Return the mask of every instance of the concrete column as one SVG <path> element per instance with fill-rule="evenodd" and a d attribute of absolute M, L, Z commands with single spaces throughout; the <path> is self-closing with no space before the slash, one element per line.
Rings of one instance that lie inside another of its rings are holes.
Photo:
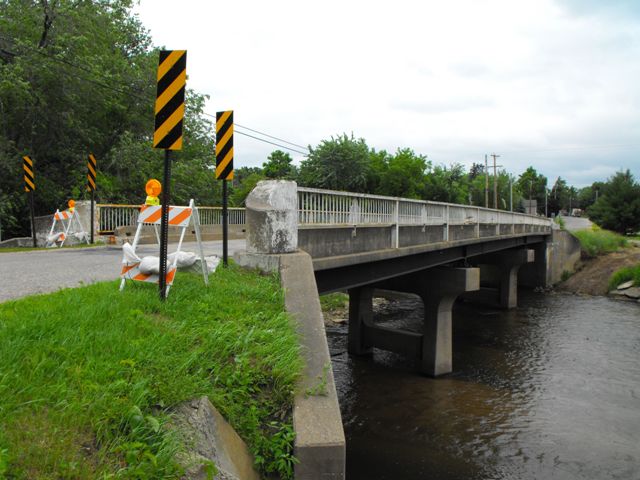
<path fill-rule="evenodd" d="M 482 259 L 480 263 L 495 267 L 497 271 L 495 278 L 497 290 L 485 289 L 480 292 L 476 295 L 472 294 L 466 298 L 478 301 L 482 303 L 496 304 L 500 307 L 506 309 L 517 308 L 518 273 L 521 267 L 529 263 L 533 263 L 536 257 L 534 249 L 518 249 L 520 250 L 504 251 L 489 255 Z"/>
<path fill-rule="evenodd" d="M 476 268 L 437 268 L 429 270 L 429 276 L 425 275 L 424 282 L 421 287 L 425 310 L 424 315 L 424 329 L 422 342 L 421 372 L 434 377 L 448 373 L 453 370 L 452 357 L 452 306 L 457 296 L 464 292 L 478 290 L 480 283 L 480 271 Z"/>
<path fill-rule="evenodd" d="M 372 347 L 366 344 L 365 335 L 365 330 L 367 326 L 373 326 L 373 312 L 372 308 L 373 292 L 373 288 L 365 286 L 348 290 L 349 298 L 349 312 L 348 335 L 348 353 L 358 355 L 366 355 L 372 353 Z"/>

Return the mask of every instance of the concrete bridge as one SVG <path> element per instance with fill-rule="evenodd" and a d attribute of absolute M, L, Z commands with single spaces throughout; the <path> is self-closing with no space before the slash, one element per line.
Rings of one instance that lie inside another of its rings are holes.
<path fill-rule="evenodd" d="M 298 188 L 291 182 L 272 182 L 255 191 L 247 202 L 247 252 L 254 255 L 270 255 L 300 249 L 311 256 L 318 294 L 343 291 L 349 292 L 349 352 L 356 354 L 368 354 L 373 346 L 419 358 L 423 373 L 434 376 L 452 372 L 451 308 L 456 298 L 462 295 L 471 300 L 506 308 L 516 308 L 518 282 L 533 286 L 544 286 L 558 282 L 563 270 L 552 267 L 569 259 L 564 247 L 557 244 L 563 233 L 552 230 L 552 222 L 548 218 L 470 206 L 303 188 Z M 377 327 L 372 321 L 372 299 L 374 288 L 414 293 L 422 298 L 425 308 L 424 331 L 419 333 Z"/>
<path fill-rule="evenodd" d="M 307 363 L 301 389 L 316 390 L 319 383 L 326 385 L 326 396 L 297 395 L 294 408 L 295 454 L 300 460 L 295 478 L 344 478 L 344 437 L 333 376 L 327 365 L 331 365 L 318 295 L 336 291 L 346 291 L 349 295 L 349 318 L 348 347 L 350 354 L 368 355 L 374 347 L 402 353 L 416 358 L 424 375 L 437 376 L 452 372 L 452 305 L 461 294 L 473 301 L 492 304 L 504 308 L 514 308 L 517 304 L 518 283 L 530 286 L 547 286 L 559 281 L 564 270 L 571 271 L 580 253 L 577 241 L 565 232 L 555 229 L 548 218 L 468 206 L 304 188 L 298 188 L 294 182 L 270 181 L 259 183 L 246 200 L 246 252 L 237 253 L 235 257 L 240 264 L 280 273 L 287 309 L 297 319 Z M 373 320 L 372 299 L 376 288 L 419 294 L 425 305 L 424 327 L 420 333 L 377 326 Z"/>

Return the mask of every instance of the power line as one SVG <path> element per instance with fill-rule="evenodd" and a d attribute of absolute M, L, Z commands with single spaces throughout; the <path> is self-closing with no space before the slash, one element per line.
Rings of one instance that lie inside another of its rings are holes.
<path fill-rule="evenodd" d="M 308 146 L 304 146 L 294 143 L 285 140 L 256 130 L 250 128 L 236 123 L 235 125 L 247 130 L 254 132 L 267 137 L 270 138 L 280 141 L 293 146 L 301 148 L 305 150 L 308 150 Z"/>
<path fill-rule="evenodd" d="M 69 66 L 87 73 L 93 74 L 93 72 L 89 69 L 76 64 L 65 59 L 50 55 L 45 52 L 23 45 L 17 45 L 17 48 L 35 53 L 53 61 Z M 141 96 L 135 91 L 127 91 L 91 78 L 79 75 L 76 74 L 77 78 L 109 90 L 125 95 L 132 96 L 143 101 L 147 101 L 148 99 Z M 5 49 L 4 51 L 14 56 L 19 56 L 15 53 Z M 0 34 L 1 37 L 7 40 L 7 37 Z M 69 72 L 65 72 L 69 76 Z"/>
<path fill-rule="evenodd" d="M 236 127 L 239 127 L 279 141 L 287 144 L 307 150 L 307 151 L 302 151 L 273 142 L 236 130 L 236 133 L 294 152 L 303 155 L 308 155 L 307 147 L 279 138 L 239 124 L 235 124 Z M 68 60 L 47 54 L 47 53 L 33 48 L 22 45 L 17 45 L 18 49 L 26 50 L 35 53 L 53 61 L 69 66 L 87 73 L 93 74 L 91 70 Z M 85 76 L 77 75 L 77 78 L 109 90 L 125 95 L 132 96 L 143 101 L 149 100 L 141 96 L 135 91 L 127 91 Z M 5 49 L 6 53 L 16 56 L 18 55 Z M 204 115 L 214 118 L 216 116 L 203 112 Z M 8 40 L 6 36 L 0 34 L 3 39 Z"/>
<path fill-rule="evenodd" d="M 257 140 L 283 148 L 300 154 L 305 156 L 309 154 L 309 152 L 304 152 L 282 145 L 248 134 L 237 130 L 234 132 Z"/>
<path fill-rule="evenodd" d="M 304 155 L 308 155 L 308 148 L 288 141 L 242 125 L 235 123 L 235 127 L 239 127 L 279 141 L 294 146 L 305 149 L 306 151 L 302 151 L 277 143 L 266 140 L 249 134 L 236 129 L 234 131 L 239 134 L 273 145 Z M 213 118 L 217 118 L 214 115 L 207 113 L 202 112 L 205 115 Z"/>

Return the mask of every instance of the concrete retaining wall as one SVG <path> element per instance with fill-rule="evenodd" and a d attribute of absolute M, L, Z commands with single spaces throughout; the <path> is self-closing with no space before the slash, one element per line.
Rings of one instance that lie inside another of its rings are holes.
<path fill-rule="evenodd" d="M 240 252 L 235 255 L 235 261 L 241 265 L 272 272 L 279 272 L 282 286 L 285 292 L 285 302 L 286 308 L 296 321 L 298 331 L 300 335 L 306 367 L 294 402 L 293 418 L 296 435 L 294 454 L 300 462 L 295 467 L 295 480 L 345 479 L 346 445 L 324 325 L 324 321 L 320 305 L 311 257 L 305 252 L 277 255 L 257 254 Z"/>
<path fill-rule="evenodd" d="M 536 261 L 532 264 L 526 265 L 521 268 L 519 274 L 519 284 L 525 286 L 533 287 L 544 286 L 551 286 L 561 281 L 563 272 L 568 272 L 573 273 L 581 254 L 581 248 L 578 239 L 569 232 L 562 230 L 553 230 L 551 235 L 547 237 L 547 241 L 535 247 L 535 255 Z"/>

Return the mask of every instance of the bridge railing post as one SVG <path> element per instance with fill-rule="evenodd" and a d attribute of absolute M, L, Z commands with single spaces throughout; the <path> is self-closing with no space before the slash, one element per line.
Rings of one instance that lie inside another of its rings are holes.
<path fill-rule="evenodd" d="M 443 235 L 444 241 L 448 241 L 449 239 L 449 228 L 450 218 L 449 207 L 447 204 L 445 210 L 444 224 L 444 228 Z"/>
<path fill-rule="evenodd" d="M 476 238 L 480 238 L 480 218 L 481 220 L 480 213 L 480 208 L 477 208 L 476 211 Z"/>
<path fill-rule="evenodd" d="M 399 248 L 399 234 L 400 214 L 399 210 L 400 206 L 400 202 L 399 199 L 396 199 L 394 207 L 393 220 L 394 223 L 393 230 L 394 233 L 391 235 L 395 238 L 392 238 L 392 244 L 395 248 Z"/>

